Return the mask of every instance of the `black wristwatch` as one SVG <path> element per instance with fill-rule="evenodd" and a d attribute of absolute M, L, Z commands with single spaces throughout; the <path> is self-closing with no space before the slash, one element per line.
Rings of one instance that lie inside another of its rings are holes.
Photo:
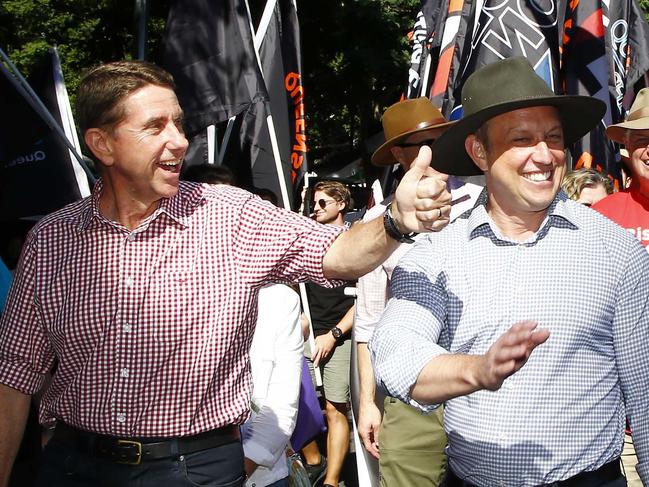
<path fill-rule="evenodd" d="M 331 332 L 337 344 L 341 343 L 343 340 L 343 334 L 342 330 L 337 327 L 332 327 Z"/>
<path fill-rule="evenodd" d="M 383 222 L 386 232 L 390 237 L 399 242 L 404 243 L 414 243 L 413 237 L 417 235 L 416 231 L 405 234 L 401 233 L 397 227 L 391 212 L 391 203 L 389 203 L 383 216 Z"/>

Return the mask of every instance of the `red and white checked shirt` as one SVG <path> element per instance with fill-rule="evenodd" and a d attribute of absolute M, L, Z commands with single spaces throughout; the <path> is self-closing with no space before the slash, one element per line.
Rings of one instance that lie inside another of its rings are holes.
<path fill-rule="evenodd" d="M 118 436 L 143 437 L 168 437 L 190 435 L 246 420 L 249 408 L 250 379 L 248 353 L 257 316 L 257 291 L 264 283 L 310 280 L 326 284 L 322 271 L 322 258 L 340 230 L 275 207 L 242 190 L 226 186 L 212 186 L 181 182 L 177 197 L 162 201 L 161 206 L 134 231 L 102 217 L 98 210 L 99 182 L 92 196 L 68 206 L 42 220 L 29 235 L 0 325 L 0 382 L 30 395 L 40 388 L 56 357 L 59 367 L 41 402 L 40 420 L 45 424 L 55 418 L 81 429 Z"/>

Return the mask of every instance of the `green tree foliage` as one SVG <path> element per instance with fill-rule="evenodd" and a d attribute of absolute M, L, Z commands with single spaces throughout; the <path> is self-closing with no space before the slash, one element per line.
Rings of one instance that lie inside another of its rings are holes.
<path fill-rule="evenodd" d="M 313 154 L 318 156 L 351 147 L 380 130 L 380 116 L 386 106 L 398 101 L 406 82 L 410 53 L 406 35 L 412 27 L 419 4 L 419 0 L 330 0 L 324 3 L 305 0 L 298 3 L 302 41 L 309 138 Z"/>

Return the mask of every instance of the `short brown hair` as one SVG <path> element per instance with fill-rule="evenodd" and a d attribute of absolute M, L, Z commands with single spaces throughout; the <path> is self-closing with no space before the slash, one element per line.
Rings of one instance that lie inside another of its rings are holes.
<path fill-rule="evenodd" d="M 350 210 L 351 202 L 351 194 L 346 185 L 337 181 L 327 180 L 329 181 L 321 181 L 315 184 L 312 192 L 321 191 L 333 198 L 338 202 L 344 202 L 345 208 L 341 211 L 344 213 Z"/>
<path fill-rule="evenodd" d="M 148 85 L 154 85 L 168 88 L 175 90 L 175 86 L 172 76 L 163 69 L 151 63 L 140 61 L 118 61 L 101 65 L 91 70 L 83 77 L 77 93 L 76 108 L 77 118 L 82 136 L 89 128 L 103 128 L 110 130 L 125 117 L 125 109 L 122 101 L 136 91 Z"/>

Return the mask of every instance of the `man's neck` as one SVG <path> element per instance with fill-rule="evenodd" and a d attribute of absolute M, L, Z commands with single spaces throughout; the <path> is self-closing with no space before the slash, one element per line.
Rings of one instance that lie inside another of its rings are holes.
<path fill-rule="evenodd" d="M 134 197 L 130 194 L 118 194 L 108 180 L 104 180 L 104 184 L 99 199 L 99 210 L 102 215 L 108 219 L 117 222 L 121 224 L 131 231 L 136 228 L 159 207 L 162 200 L 158 199 L 153 201 L 142 201 Z"/>
<path fill-rule="evenodd" d="M 548 209 L 536 212 L 508 212 L 490 199 L 487 204 L 487 212 L 502 234 L 504 236 L 518 242 L 523 242 L 527 240 L 537 232 L 547 215 Z"/>

